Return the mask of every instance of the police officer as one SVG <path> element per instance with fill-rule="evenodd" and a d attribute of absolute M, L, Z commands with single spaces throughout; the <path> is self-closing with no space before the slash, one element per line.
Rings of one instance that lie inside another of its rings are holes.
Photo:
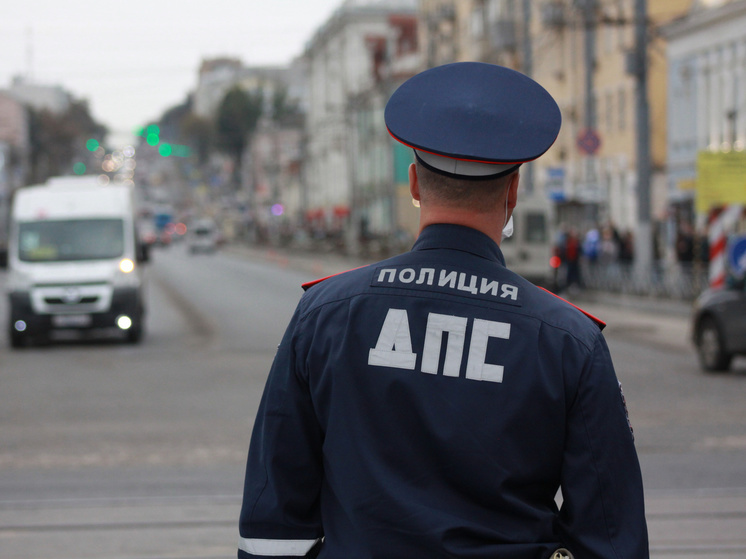
<path fill-rule="evenodd" d="M 501 238 L 511 230 L 511 214 L 516 204 L 520 164 L 540 157 L 556 139 L 562 119 L 556 103 L 540 85 L 516 71 L 483 63 L 456 63 L 427 70 L 404 83 L 392 96 L 385 110 L 386 124 L 393 138 L 414 149 L 415 161 L 409 169 L 410 193 L 420 204 L 420 235 L 409 253 L 308 285 L 277 351 L 256 420 L 249 452 L 240 525 L 239 558 L 316 557 L 330 559 L 395 558 L 549 559 L 562 557 L 636 559 L 649 557 L 641 476 L 623 398 L 602 332 L 603 323 L 509 271 L 500 250 Z"/>

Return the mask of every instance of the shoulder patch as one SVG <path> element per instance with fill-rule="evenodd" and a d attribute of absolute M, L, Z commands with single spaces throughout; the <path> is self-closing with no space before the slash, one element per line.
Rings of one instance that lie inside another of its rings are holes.
<path fill-rule="evenodd" d="M 559 296 L 543 287 L 538 287 L 548 293 L 561 300 L 580 311 L 582 313 L 596 323 L 600 330 L 602 330 L 606 327 L 606 323 L 600 319 L 591 314 L 574 304 Z"/>
<path fill-rule="evenodd" d="M 350 271 L 357 270 L 366 266 L 361 266 L 356 268 L 355 268 L 341 272 L 336 273 L 325 277 L 313 280 L 306 282 L 301 285 L 304 291 L 306 291 L 310 288 L 330 278 L 341 275 Z"/>

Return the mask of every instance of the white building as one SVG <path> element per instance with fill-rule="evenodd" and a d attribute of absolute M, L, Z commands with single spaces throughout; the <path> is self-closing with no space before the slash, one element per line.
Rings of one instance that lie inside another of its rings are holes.
<path fill-rule="evenodd" d="M 47 110 L 55 114 L 60 114 L 66 112 L 72 101 L 72 96 L 60 86 L 54 86 L 42 85 L 31 82 L 21 77 L 15 77 L 7 91 L 8 94 L 23 104 L 31 107 L 36 110 Z"/>
<path fill-rule="evenodd" d="M 309 41 L 304 55 L 307 63 L 309 84 L 309 100 L 307 120 L 308 143 L 306 177 L 308 197 L 308 213 L 328 231 L 343 232 L 349 225 L 348 220 L 353 204 L 353 166 L 355 159 L 355 138 L 353 123 L 357 121 L 355 101 L 374 89 L 379 78 L 378 71 L 383 62 L 374 55 L 382 40 L 392 39 L 391 17 L 397 14 L 417 14 L 417 0 L 359 1 L 346 0 Z"/>
<path fill-rule="evenodd" d="M 725 152 L 746 150 L 746 0 L 722 1 L 700 2 L 688 15 L 665 28 L 669 66 L 668 117 L 668 181 L 669 197 L 672 203 L 692 212 L 696 193 L 695 187 L 697 155 L 702 151 Z"/>
<path fill-rule="evenodd" d="M 231 88 L 238 86 L 248 92 L 262 90 L 268 101 L 279 86 L 287 89 L 291 97 L 298 98 L 303 94 L 298 88 L 300 70 L 296 66 L 286 67 L 245 67 L 240 60 L 232 58 L 217 58 L 203 61 L 198 74 L 198 83 L 194 93 L 194 102 L 193 111 L 198 116 L 209 119 L 214 118 L 225 95 Z"/>

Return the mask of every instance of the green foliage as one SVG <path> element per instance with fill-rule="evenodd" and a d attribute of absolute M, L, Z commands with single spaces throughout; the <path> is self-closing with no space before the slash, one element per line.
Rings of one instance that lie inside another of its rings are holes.
<path fill-rule="evenodd" d="M 263 95 L 261 91 L 248 93 L 236 85 L 227 92 L 218 109 L 216 124 L 217 139 L 219 148 L 234 158 L 237 165 L 240 161 L 241 156 L 250 136 L 255 130 L 262 114 L 263 100 Z"/>
<path fill-rule="evenodd" d="M 215 144 L 215 127 L 211 120 L 200 117 L 191 112 L 184 116 L 180 123 L 180 139 L 186 144 L 191 147 L 196 154 L 200 163 L 203 164 L 207 162 L 210 154 Z"/>
<path fill-rule="evenodd" d="M 30 183 L 40 183 L 46 181 L 49 177 L 68 173 L 74 161 L 86 148 L 87 139 L 98 138 L 103 141 L 107 132 L 106 127 L 96 122 L 90 114 L 86 101 L 73 101 L 64 113 L 59 114 L 44 110 L 35 110 L 28 107 L 29 121 L 30 159 L 31 166 Z"/>
<path fill-rule="evenodd" d="M 300 116 L 300 109 L 297 102 L 289 99 L 287 88 L 279 88 L 274 91 L 272 99 L 272 119 L 277 123 L 281 124 Z"/>

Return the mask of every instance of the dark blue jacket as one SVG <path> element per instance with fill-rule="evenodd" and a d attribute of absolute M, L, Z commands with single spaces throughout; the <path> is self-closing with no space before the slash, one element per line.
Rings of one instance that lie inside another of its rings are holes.
<path fill-rule="evenodd" d="M 577 559 L 640 559 L 649 557 L 640 470 L 623 398 L 600 325 L 566 302 L 538 288 L 507 269 L 499 247 L 483 233 L 453 224 L 426 227 L 409 253 L 327 279 L 305 292 L 278 349 L 255 423 L 248 459 L 240 531 L 239 558 L 317 556 L 326 559 L 402 558 L 546 559 L 560 546 L 569 549 Z M 559 510 L 555 498 L 560 487 L 563 501 Z"/>

